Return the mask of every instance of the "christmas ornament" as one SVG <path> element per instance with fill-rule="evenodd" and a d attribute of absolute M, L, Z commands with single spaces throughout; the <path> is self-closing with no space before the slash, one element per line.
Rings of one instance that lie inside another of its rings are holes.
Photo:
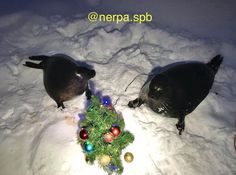
<path fill-rule="evenodd" d="M 121 133 L 120 128 L 119 126 L 113 126 L 110 128 L 110 132 L 115 136 L 113 137 L 118 137 L 120 134 Z"/>
<path fill-rule="evenodd" d="M 84 144 L 84 148 L 86 152 L 91 153 L 94 149 L 94 148 L 93 144 L 89 143 L 90 142 L 85 142 Z"/>
<path fill-rule="evenodd" d="M 110 106 L 111 104 L 111 100 L 109 96 L 105 96 L 102 98 L 102 102 L 104 106 Z"/>
<path fill-rule="evenodd" d="M 107 143 L 111 143 L 114 139 L 114 135 L 112 133 L 108 133 L 104 135 L 104 141 Z"/>
<path fill-rule="evenodd" d="M 81 113 L 79 114 L 78 115 L 80 120 L 84 120 L 85 119 L 85 115 Z"/>
<path fill-rule="evenodd" d="M 126 153 L 125 153 L 124 157 L 125 161 L 129 163 L 133 161 L 134 157 L 132 153 L 128 152 Z"/>
<path fill-rule="evenodd" d="M 114 107 L 111 105 L 106 105 L 107 109 L 112 110 L 110 111 L 115 111 Z"/>
<path fill-rule="evenodd" d="M 115 171 L 119 168 L 117 166 L 113 164 L 109 164 L 108 166 L 111 171 Z"/>
<path fill-rule="evenodd" d="M 86 129 L 82 128 L 79 134 L 80 138 L 84 140 L 88 139 L 88 131 Z"/>
<path fill-rule="evenodd" d="M 99 161 L 100 165 L 105 166 L 106 166 L 110 163 L 111 159 L 111 157 L 107 155 L 104 155 L 100 157 Z"/>

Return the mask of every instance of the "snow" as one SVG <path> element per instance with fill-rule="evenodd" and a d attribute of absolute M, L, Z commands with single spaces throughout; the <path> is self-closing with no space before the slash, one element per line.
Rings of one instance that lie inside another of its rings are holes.
<path fill-rule="evenodd" d="M 121 111 L 126 123 L 126 129 L 135 134 L 135 141 L 123 151 L 122 156 L 127 152 L 132 152 L 135 160 L 131 163 L 126 163 L 123 158 L 124 175 L 137 174 L 141 175 L 152 174 L 171 174 L 175 175 L 190 174 L 236 174 L 236 154 L 233 143 L 236 125 L 236 112 L 235 108 L 236 90 L 236 64 L 235 60 L 236 46 L 231 42 L 217 38 L 212 40 L 171 31 L 158 27 L 154 27 L 144 24 L 91 23 L 79 15 L 68 18 L 56 14 L 50 17 L 41 16 L 35 13 L 23 11 L 4 15 L 0 17 L 0 79 L 1 83 L 0 92 L 0 175 L 14 175 L 18 174 L 33 175 L 63 174 L 74 175 L 96 174 L 101 175 L 105 174 L 98 164 L 92 165 L 86 164 L 81 148 L 77 143 L 76 136 L 78 113 L 85 111 L 86 97 L 83 95 L 65 103 L 67 110 L 63 112 L 56 108 L 55 102 L 46 94 L 43 84 L 42 71 L 30 69 L 22 66 L 28 56 L 40 54 L 48 54 L 63 53 L 69 55 L 78 60 L 85 61 L 93 65 L 97 73 L 90 83 L 94 92 L 111 97 L 116 110 Z M 206 62 L 218 53 L 224 55 L 224 61 L 217 74 L 212 90 L 204 101 L 186 119 L 186 128 L 182 136 L 179 136 L 175 126 L 177 120 L 160 116 L 144 105 L 136 109 L 127 108 L 127 102 L 137 97 L 140 89 L 147 77 L 144 73 L 148 74 L 152 69 L 157 68 L 179 61 L 194 60 Z M 91 5 L 96 6 L 100 1 L 90 0 Z M 133 83 L 125 90 L 129 83 L 140 74 Z"/>

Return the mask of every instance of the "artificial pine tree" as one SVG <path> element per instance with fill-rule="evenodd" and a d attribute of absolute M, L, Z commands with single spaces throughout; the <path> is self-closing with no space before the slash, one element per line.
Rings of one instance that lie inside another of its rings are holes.
<path fill-rule="evenodd" d="M 134 141 L 134 136 L 128 131 L 124 131 L 125 125 L 124 120 L 121 115 L 116 112 L 112 105 L 109 97 L 102 98 L 102 104 L 96 96 L 92 96 L 90 104 L 83 118 L 79 123 L 78 138 L 78 142 L 82 147 L 84 151 L 87 162 L 93 164 L 95 160 L 98 160 L 102 168 L 109 174 L 115 173 L 120 174 L 123 172 L 123 168 L 122 163 L 120 157 L 122 150 L 128 145 Z"/>

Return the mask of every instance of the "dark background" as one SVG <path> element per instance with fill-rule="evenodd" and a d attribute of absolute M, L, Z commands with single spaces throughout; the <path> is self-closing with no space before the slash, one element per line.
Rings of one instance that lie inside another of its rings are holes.
<path fill-rule="evenodd" d="M 153 15 L 153 22 L 157 27 L 164 28 L 172 32 L 183 33 L 202 38 L 209 38 L 214 40 L 232 43 L 236 44 L 236 37 L 235 33 L 236 29 L 236 0 L 199 0 L 197 1 L 191 0 L 117 0 L 43 0 L 0 0 L 0 16 L 23 12 L 27 11 L 42 16 L 60 15 L 64 17 L 70 17 L 76 14 L 81 14 L 85 15 L 91 11 L 97 11 L 101 13 L 143 13 L 148 12 Z"/>

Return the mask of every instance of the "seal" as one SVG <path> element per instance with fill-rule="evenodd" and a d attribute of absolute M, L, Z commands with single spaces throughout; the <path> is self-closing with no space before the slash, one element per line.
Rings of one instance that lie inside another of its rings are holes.
<path fill-rule="evenodd" d="M 128 105 L 131 109 L 132 108 L 138 107 L 144 103 L 145 103 L 154 111 L 165 116 L 171 117 L 178 118 L 178 122 L 176 125 L 180 135 L 185 128 L 185 116 L 192 112 L 204 99 L 208 94 L 213 84 L 215 76 L 217 72 L 219 67 L 223 60 L 223 56 L 217 55 L 211 61 L 207 63 L 195 62 L 189 62 L 175 65 L 170 68 L 167 64 L 167 69 L 155 75 L 143 85 L 140 92 L 139 97 L 134 100 L 129 102 Z"/>
<path fill-rule="evenodd" d="M 51 98 L 57 103 L 58 108 L 60 107 L 65 108 L 63 102 L 69 100 L 78 95 L 83 94 L 86 90 L 86 95 L 89 100 L 92 94 L 88 86 L 88 80 L 94 77 L 96 74 L 95 70 L 82 66 L 82 63 L 79 63 L 72 58 L 66 55 L 60 54 L 55 54 L 57 55 L 47 56 L 43 55 L 31 56 L 28 59 L 41 62 L 37 64 L 33 62 L 27 61 L 23 65 L 31 68 L 42 69 L 43 71 L 43 78 L 44 84 L 46 91 Z"/>

